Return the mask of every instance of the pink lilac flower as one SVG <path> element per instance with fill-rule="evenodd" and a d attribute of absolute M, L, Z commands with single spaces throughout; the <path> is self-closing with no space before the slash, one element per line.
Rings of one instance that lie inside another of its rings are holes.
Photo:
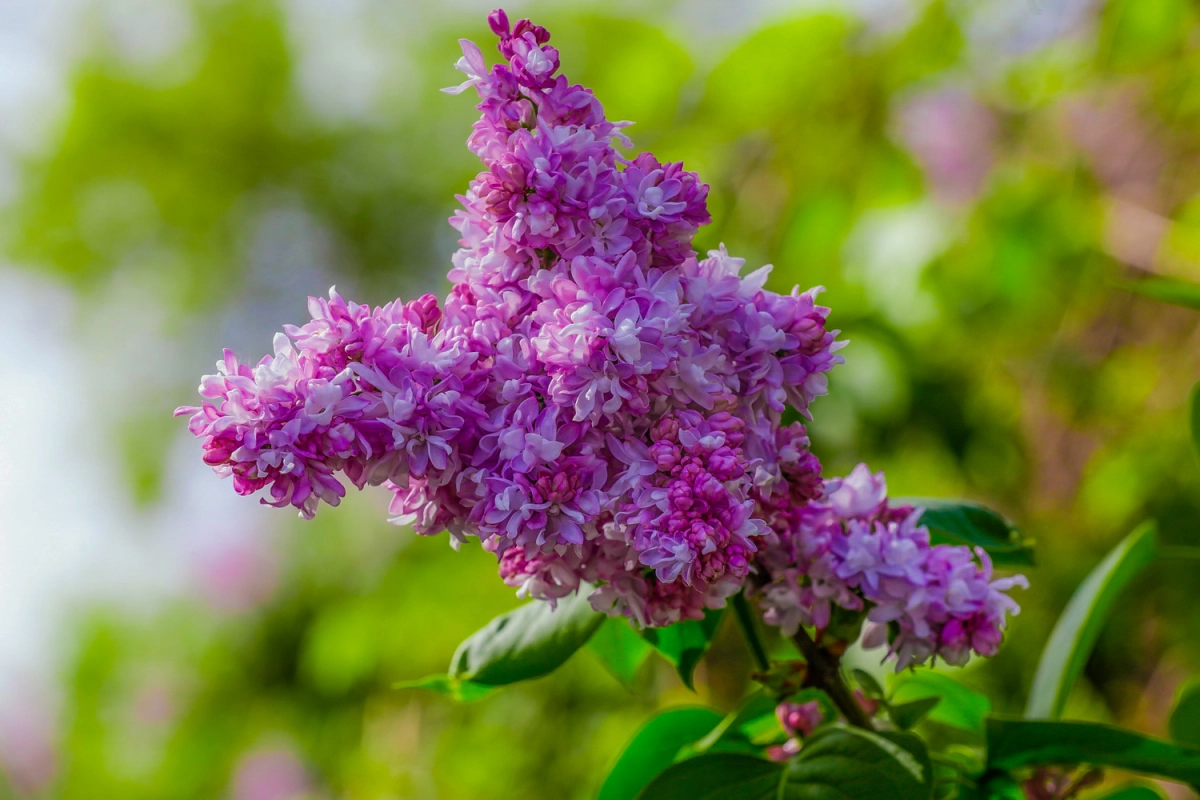
<path fill-rule="evenodd" d="M 427 535 L 448 531 L 454 547 L 473 537 L 498 558 L 501 578 L 523 595 L 552 603 L 589 583 L 593 607 L 645 626 L 665 626 L 720 607 L 759 569 L 770 579 L 762 594 L 769 618 L 786 629 L 827 625 L 833 608 L 864 609 L 901 629 L 893 645 L 905 664 L 936 652 L 951 660 L 994 649 L 1010 601 L 969 554 L 930 549 L 909 509 L 887 509 L 880 481 L 855 473 L 843 482 L 823 482 L 803 425 L 781 423 L 789 409 L 809 419 L 812 400 L 826 392 L 825 375 L 842 360 L 817 289 L 778 294 L 765 289 L 770 266 L 742 275 L 743 262 L 721 248 L 700 259 L 691 242 L 708 219 L 706 184 L 681 164 L 620 151 L 633 146 L 590 90 L 559 76 L 560 57 L 545 28 L 495 12 L 488 19 L 502 60 L 489 68 L 479 47 L 463 40 L 462 83 L 448 92 L 476 91 L 480 115 L 466 143 L 483 167 L 467 188 L 450 223 L 461 235 L 448 277 L 453 286 L 441 310 L 433 296 L 371 308 L 338 297 L 310 300 L 310 321 L 277 335 L 274 353 L 251 367 L 229 352 L 200 386 L 204 405 L 183 408 L 213 470 L 232 478 L 235 490 L 312 516 L 321 500 L 336 506 L 347 487 L 385 484 L 392 493 L 391 520 Z"/>
<path fill-rule="evenodd" d="M 921 509 L 888 506 L 883 473 L 873 474 L 861 464 L 846 478 L 826 481 L 824 496 L 798 509 L 794 514 L 773 517 L 774 530 L 762 559 L 770 580 L 759 591 L 765 619 L 792 636 L 801 624 L 821 629 L 829 625 L 835 606 L 854 612 L 864 611 L 869 623 L 895 625 L 889 651 L 897 657 L 897 670 L 936 657 L 958 666 L 966 662 L 972 652 L 987 656 L 994 655 L 1002 639 L 1008 615 L 1020 610 L 1006 591 L 1029 585 L 1023 576 L 993 579 L 991 561 L 981 548 L 930 544 L 928 529 L 919 525 Z"/>
<path fill-rule="evenodd" d="M 477 46 L 463 41 L 463 83 L 450 92 L 477 91 L 480 115 L 466 144 L 483 162 L 451 222 L 462 237 L 449 276 L 454 286 L 441 313 L 432 297 L 373 309 L 338 297 L 310 302 L 311 321 L 277 336 L 275 354 L 250 367 L 229 354 L 200 389 L 206 404 L 182 409 L 216 472 L 233 477 L 235 490 L 312 515 L 321 500 L 336 506 L 347 486 L 386 483 L 393 493 L 392 519 L 430 535 L 447 529 L 456 545 L 473 536 L 498 557 L 503 579 L 529 596 L 552 602 L 587 582 L 599 586 L 592 603 L 650 626 L 697 618 L 742 587 L 768 525 L 760 498 L 777 495 L 785 474 L 819 471 L 802 430 L 779 428 L 788 405 L 807 416 L 812 399 L 825 391 L 823 375 L 841 360 L 815 291 L 780 296 L 764 289 L 769 267 L 741 277 L 742 262 L 720 249 L 699 260 L 690 244 L 698 228 L 708 222 L 707 187 L 692 171 L 645 153 L 627 159 L 617 148 L 632 146 L 592 93 L 557 74 L 560 59 L 544 28 L 494 12 L 489 18 L 503 61 L 489 68 Z"/>
<path fill-rule="evenodd" d="M 462 346 L 462 336 L 453 330 L 438 330 L 440 314 L 431 295 L 408 304 L 394 303 L 375 309 L 347 302 L 332 290 L 329 300 L 310 299 L 311 322 L 275 335 L 275 353 L 250 367 L 227 349 L 216 373 L 204 377 L 199 390 L 205 405 L 179 408 L 176 415 L 190 415 L 189 430 L 203 442 L 204 459 L 220 476 L 232 476 L 235 490 L 244 495 L 266 489 L 263 502 L 278 506 L 294 505 L 304 517 L 312 517 L 320 500 L 336 506 L 345 493 L 345 481 L 359 487 L 391 480 L 404 484 L 411 474 L 438 484 L 449 481 L 457 469 L 459 444 L 484 414 L 475 397 L 483 382 L 472 366 L 478 355 Z"/>

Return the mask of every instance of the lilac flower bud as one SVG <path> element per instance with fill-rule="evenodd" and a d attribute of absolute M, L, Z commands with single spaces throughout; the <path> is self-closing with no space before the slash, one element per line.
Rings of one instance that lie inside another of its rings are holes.
<path fill-rule="evenodd" d="M 821 708 L 820 703 L 815 701 L 800 703 L 783 702 L 776 707 L 776 716 L 787 734 L 792 737 L 805 738 L 811 734 L 815 728 L 824 721 L 824 713 Z"/>

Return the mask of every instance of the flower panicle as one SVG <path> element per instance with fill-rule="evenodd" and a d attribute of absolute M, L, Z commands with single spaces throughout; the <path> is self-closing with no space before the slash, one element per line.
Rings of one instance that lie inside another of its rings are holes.
<path fill-rule="evenodd" d="M 813 398 L 826 393 L 826 374 L 844 359 L 817 289 L 780 294 L 766 289 L 769 265 L 742 275 L 744 263 L 721 247 L 701 258 L 692 247 L 697 230 L 709 222 L 708 188 L 694 172 L 646 153 L 625 156 L 627 123 L 609 121 L 595 94 L 560 75 L 560 55 L 545 28 L 495 11 L 488 18 L 502 60 L 489 68 L 478 45 L 464 39 L 457 67 L 467 78 L 448 92 L 476 91 L 480 115 L 466 143 L 482 164 L 450 221 L 461 237 L 448 275 L 453 287 L 441 305 L 431 296 L 372 309 L 332 295 L 309 301 L 310 321 L 277 335 L 274 354 L 249 367 L 229 353 L 201 386 L 202 406 L 182 408 L 210 466 L 233 480 L 236 491 L 312 516 L 321 500 L 336 506 L 347 487 L 383 484 L 392 492 L 391 519 L 428 535 L 448 531 L 455 546 L 473 537 L 497 557 L 501 578 L 523 595 L 552 602 L 591 583 L 594 607 L 652 627 L 700 617 L 740 590 L 760 564 L 772 565 L 767 594 L 793 591 L 785 577 L 813 596 L 800 611 L 771 611 L 790 621 L 818 624 L 830 603 L 852 607 L 870 591 L 877 615 L 900 613 L 871 577 L 836 573 L 859 557 L 801 555 L 799 530 L 838 530 L 848 542 L 876 535 L 874 525 L 913 527 L 893 514 L 862 521 L 865 533 L 832 515 L 844 492 L 824 480 L 802 424 L 782 422 L 789 409 L 808 419 Z M 982 627 L 947 628 L 937 631 L 986 646 Z M 963 564 L 928 560 L 928 568 L 966 575 Z M 920 655 L 901 644 L 901 659 Z M 833 570 L 811 580 L 808 570 Z"/>

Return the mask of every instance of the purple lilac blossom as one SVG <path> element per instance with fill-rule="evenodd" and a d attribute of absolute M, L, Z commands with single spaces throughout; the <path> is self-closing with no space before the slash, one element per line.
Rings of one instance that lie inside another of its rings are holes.
<path fill-rule="evenodd" d="M 847 478 L 826 481 L 824 496 L 796 509 L 794 514 L 777 516 L 760 559 L 768 580 L 758 593 L 765 620 L 792 636 L 801 625 L 823 629 L 830 624 L 834 607 L 864 613 L 870 623 L 895 626 L 889 653 L 897 657 L 897 670 L 938 657 L 953 665 L 964 665 L 972 652 L 987 656 L 994 655 L 1002 639 L 1008 616 L 1020 610 L 1006 592 L 1017 586 L 1028 587 L 1024 576 L 993 579 L 991 561 L 981 548 L 931 544 L 928 530 L 918 524 L 922 509 L 888 506 L 884 477 L 860 464 Z"/>
<path fill-rule="evenodd" d="M 428 535 L 449 531 L 454 547 L 473 537 L 498 558 L 500 577 L 522 595 L 552 603 L 590 583 L 594 608 L 653 627 L 701 617 L 741 589 L 752 572 L 766 570 L 762 601 L 771 620 L 787 629 L 828 624 L 832 606 L 861 610 L 901 628 L 893 647 L 904 664 L 936 654 L 960 662 L 969 650 L 993 652 L 1011 602 L 1001 591 L 1019 580 L 993 582 L 965 549 L 931 548 L 909 509 L 887 509 L 880 480 L 858 470 L 844 481 L 824 482 L 802 423 L 781 423 L 788 408 L 808 419 L 811 401 L 826 392 L 826 374 L 843 359 L 816 290 L 781 295 L 765 289 L 769 265 L 742 276 L 743 261 L 719 248 L 701 260 L 691 247 L 697 228 L 709 222 L 706 184 L 682 166 L 643 153 L 627 159 L 616 148 L 631 147 L 622 122 L 610 122 L 593 92 L 558 75 L 559 56 L 545 28 L 495 12 L 488 18 L 503 60 L 489 68 L 479 47 L 464 39 L 458 67 L 467 79 L 448 93 L 476 90 L 480 114 L 466 145 L 483 163 L 450 222 L 462 237 L 448 276 L 453 285 L 441 310 L 432 296 L 373 309 L 340 298 L 310 300 L 310 321 L 276 335 L 275 354 L 249 367 L 229 352 L 200 386 L 204 405 L 179 409 L 202 444 L 205 460 L 241 494 L 265 493 L 262 501 L 312 516 L 321 500 L 336 506 L 349 484 L 388 486 L 392 521 Z"/>
<path fill-rule="evenodd" d="M 232 476 L 235 490 L 242 495 L 266 490 L 265 504 L 295 506 L 306 519 L 314 516 L 319 500 L 336 506 L 345 493 L 345 481 L 359 487 L 389 480 L 404 486 L 412 476 L 440 485 L 458 472 L 459 444 L 485 415 L 476 398 L 482 378 L 472 366 L 478 355 L 465 348 L 456 330 L 437 330 L 440 313 L 432 295 L 407 304 L 397 302 L 375 309 L 347 302 L 331 289 L 330 300 L 310 298 L 311 321 L 300 327 L 289 326 L 275 337 L 275 353 L 250 367 L 227 349 L 214 374 L 203 377 L 199 393 L 207 402 L 199 407 L 180 407 L 175 415 L 190 415 L 189 430 L 202 441 L 204 461 L 222 476 Z"/>
<path fill-rule="evenodd" d="M 643 626 L 699 618 L 741 588 L 752 565 L 757 539 L 769 531 L 756 499 L 781 479 L 781 462 L 804 459 L 808 440 L 777 433 L 787 405 L 807 415 L 812 398 L 825 392 L 824 374 L 841 360 L 815 291 L 780 296 L 764 289 L 769 267 L 740 277 L 742 262 L 720 249 L 699 260 L 690 245 L 697 229 L 708 222 L 707 187 L 693 172 L 645 153 L 626 159 L 616 147 L 631 146 L 620 123 L 609 122 L 593 93 L 558 76 L 559 56 L 544 28 L 494 12 L 489 19 L 503 60 L 489 69 L 478 46 L 465 41 L 459 67 L 468 79 L 449 92 L 476 90 L 481 114 L 467 143 L 484 164 L 451 221 L 460 234 L 442 326 L 462 332 L 488 382 L 478 398 L 488 413 L 464 451 L 471 453 L 453 480 L 435 484 L 417 479 L 396 487 L 392 513 L 427 534 L 447 529 L 458 539 L 476 535 L 498 557 L 502 578 L 528 596 L 554 601 L 586 582 L 600 586 L 592 597 L 596 608 L 627 615 Z"/>

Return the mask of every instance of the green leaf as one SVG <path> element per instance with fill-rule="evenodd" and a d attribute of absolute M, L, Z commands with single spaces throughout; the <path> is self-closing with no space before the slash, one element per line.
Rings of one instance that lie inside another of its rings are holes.
<path fill-rule="evenodd" d="M 727 715 L 702 738 L 698 740 L 685 751 L 685 755 L 695 755 L 715 748 L 719 750 L 725 749 L 718 746 L 722 742 L 735 737 L 746 743 L 757 730 L 746 731 L 745 727 L 766 717 L 775 722 L 775 726 L 782 734 L 782 729 L 775 718 L 775 709 L 778 702 L 770 695 L 758 690 L 753 694 L 736 710 Z"/>
<path fill-rule="evenodd" d="M 668 768 L 653 779 L 637 797 L 641 800 L 775 800 L 784 796 L 780 790 L 784 775 L 784 766 L 752 756 L 730 753 L 711 753 L 689 759 Z"/>
<path fill-rule="evenodd" d="M 941 697 L 943 701 L 935 706 L 929 713 L 929 720 L 984 736 L 986 717 L 991 713 L 991 705 L 987 697 L 969 689 L 948 676 L 937 672 L 924 670 L 913 672 L 901 678 L 893 685 L 891 699 L 892 703 L 905 703 L 929 697 Z"/>
<path fill-rule="evenodd" d="M 588 646 L 614 678 L 627 687 L 632 687 L 636 674 L 649 655 L 653 648 L 633 629 L 625 618 L 610 618 L 602 624 L 589 641 Z"/>
<path fill-rule="evenodd" d="M 861 669 L 856 668 L 852 670 L 853 676 L 866 696 L 875 699 L 885 699 L 885 694 L 884 690 L 877 680 L 869 673 Z"/>
<path fill-rule="evenodd" d="M 863 800 L 867 798 L 887 798 L 891 800 L 929 800 L 932 790 L 932 770 L 922 741 L 909 734 L 879 734 L 839 725 L 823 728 L 808 739 L 798 755 L 784 766 L 741 754 L 715 753 L 698 756 L 670 767 L 651 782 L 638 797 L 644 800 Z"/>
<path fill-rule="evenodd" d="M 1200 310 L 1200 284 L 1166 278 L 1148 278 L 1136 281 L 1128 281 L 1120 283 L 1119 287 L 1136 294 L 1158 301 L 1193 309 Z"/>
<path fill-rule="evenodd" d="M 787 764 L 786 782 L 778 797 L 791 800 L 854 800 L 877 797 L 892 800 L 928 800 L 932 792 L 932 770 L 923 742 L 911 734 L 881 734 L 839 725 L 822 728 L 807 739 L 799 754 Z"/>
<path fill-rule="evenodd" d="M 709 708 L 673 708 L 652 718 L 640 729 L 620 755 L 601 788 L 597 800 L 634 800 L 656 775 L 674 763 L 681 750 L 693 742 L 704 737 L 720 723 L 723 717 Z"/>
<path fill-rule="evenodd" d="M 559 600 L 554 610 L 545 602 L 533 601 L 494 619 L 486 626 L 461 643 L 453 658 L 449 672 L 452 677 L 490 686 L 504 685 L 545 675 L 555 670 L 588 641 L 607 617 L 591 608 L 585 588 L 578 593 Z"/>
<path fill-rule="evenodd" d="M 988 766 L 995 769 L 1012 770 L 1027 766 L 1084 764 L 1122 769 L 1184 782 L 1194 787 L 1200 786 L 1200 750 L 1145 736 L 1136 732 L 1096 723 L 1037 720 L 1017 720 L 992 717 L 987 724 Z"/>
<path fill-rule="evenodd" d="M 1033 566 L 1035 562 L 1032 544 L 1023 538 L 1015 525 L 1001 515 L 981 505 L 967 501 L 932 498 L 901 498 L 894 503 L 924 508 L 920 522 L 928 528 L 933 544 L 952 544 L 982 547 L 997 565 Z"/>
<path fill-rule="evenodd" d="M 1190 429 L 1193 446 L 1198 455 L 1200 455 L 1200 382 L 1193 388 L 1190 399 Z"/>
<path fill-rule="evenodd" d="M 1200 679 L 1193 679 L 1183 685 L 1177 695 L 1174 707 L 1169 718 L 1168 729 L 1171 737 L 1174 741 L 1193 747 L 1200 747 Z"/>
<path fill-rule="evenodd" d="M 1096 800 L 1163 800 L 1163 795 L 1156 790 L 1146 786 L 1136 785 L 1121 788 L 1112 793 L 1101 796 Z"/>
<path fill-rule="evenodd" d="M 943 699 L 936 696 L 930 696 L 900 704 L 889 704 L 887 709 L 889 717 L 896 726 L 902 730 L 909 730 L 927 716 Z"/>
<path fill-rule="evenodd" d="M 641 635 L 674 666 L 683 682 L 687 687 L 694 690 L 693 679 L 694 670 L 703 656 L 707 652 L 723 618 L 725 609 L 707 610 L 703 620 L 696 621 L 690 620 L 662 628 L 646 628 Z"/>
<path fill-rule="evenodd" d="M 911 758 L 911 762 L 905 762 L 910 765 L 915 762 L 918 769 L 912 773 L 918 781 L 930 784 L 930 791 L 932 791 L 932 785 L 936 778 L 931 758 L 924 741 L 918 735 L 905 731 L 885 731 L 877 734 L 907 752 Z"/>
<path fill-rule="evenodd" d="M 474 702 L 484 699 L 494 693 L 496 687 L 482 684 L 467 680 L 463 680 L 447 675 L 431 675 L 418 680 L 402 682 L 394 685 L 395 689 L 420 689 L 432 691 L 441 694 L 459 702 Z"/>
<path fill-rule="evenodd" d="M 1059 717 L 1070 690 L 1084 666 L 1104 625 L 1109 612 L 1119 593 L 1130 580 L 1156 557 L 1156 527 L 1151 521 L 1138 527 L 1110 552 L 1077 589 L 1057 622 L 1041 656 L 1027 703 L 1025 716 L 1032 719 L 1053 719 Z"/>

